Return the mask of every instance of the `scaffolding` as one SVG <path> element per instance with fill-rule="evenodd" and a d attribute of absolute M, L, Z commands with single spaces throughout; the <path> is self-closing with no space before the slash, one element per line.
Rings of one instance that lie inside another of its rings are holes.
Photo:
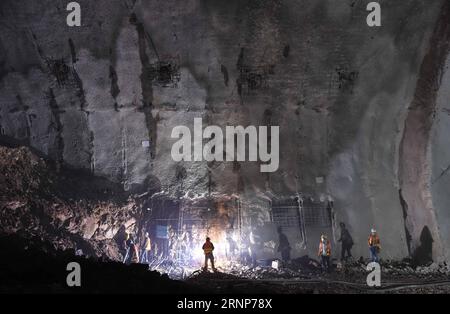
<path fill-rule="evenodd" d="M 303 214 L 301 198 L 297 197 L 292 198 L 272 200 L 271 220 L 279 227 L 292 229 L 297 231 L 301 242 L 302 246 L 306 244 L 306 235 L 304 222 L 305 220 Z"/>
<path fill-rule="evenodd" d="M 307 228 L 332 228 L 332 215 L 333 207 L 331 202 L 315 202 L 311 199 L 305 199 L 299 194 L 298 196 L 289 198 L 279 199 L 272 200 L 271 220 L 278 226 L 284 228 L 289 228 L 297 230 L 299 235 L 301 247 L 306 248 L 307 242 Z"/>

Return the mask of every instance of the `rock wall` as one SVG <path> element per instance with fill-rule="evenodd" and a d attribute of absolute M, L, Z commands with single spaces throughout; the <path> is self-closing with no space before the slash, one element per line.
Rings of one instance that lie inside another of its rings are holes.
<path fill-rule="evenodd" d="M 87 173 L 82 173 L 78 170 L 68 170 L 64 169 L 57 172 L 53 163 L 49 162 L 38 156 L 27 147 L 11 148 L 0 146 L 0 184 L 3 188 L 0 197 L 0 234 L 11 234 L 28 239 L 40 239 L 57 248 L 66 249 L 81 249 L 85 255 L 99 257 L 106 256 L 113 259 L 121 259 L 120 252 L 125 235 L 125 231 L 130 232 L 139 229 L 137 221 L 141 212 L 139 199 L 133 198 L 122 191 L 121 186 L 101 178 L 96 178 Z"/>
<path fill-rule="evenodd" d="M 316 197 L 328 197 L 334 200 L 337 221 L 345 221 L 355 240 L 354 255 L 367 255 L 366 239 L 371 226 L 380 231 L 384 258 L 402 258 L 420 246 L 420 236 L 424 226 L 428 226 L 434 240 L 433 258 L 448 258 L 450 253 L 441 243 L 450 236 L 447 210 L 446 176 L 440 174 L 447 166 L 445 98 L 448 93 L 448 71 L 444 70 L 448 38 L 447 0 L 434 1 L 416 0 L 382 0 L 382 27 L 367 28 L 366 0 L 270 1 L 177 1 L 81 0 L 82 27 L 66 27 L 65 1 L 4 0 L 0 5 L 0 126 L 3 141 L 14 139 L 34 148 L 63 165 L 85 170 L 121 184 L 128 191 L 164 191 L 173 197 L 190 193 L 238 194 L 250 201 L 261 194 L 291 196 L 299 192 Z M 170 157 L 172 127 L 179 125 L 192 126 L 194 117 L 202 117 L 205 125 L 280 125 L 280 167 L 275 173 L 261 173 L 257 162 L 174 162 Z M 418 101 L 439 109 L 436 115 L 419 116 L 433 135 L 418 130 L 412 109 Z M 431 79 L 436 93 L 425 99 L 420 92 Z"/>

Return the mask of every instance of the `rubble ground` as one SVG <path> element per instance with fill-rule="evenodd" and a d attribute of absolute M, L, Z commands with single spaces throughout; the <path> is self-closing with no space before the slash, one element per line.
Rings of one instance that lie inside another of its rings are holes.
<path fill-rule="evenodd" d="M 18 235 L 2 235 L 0 239 L 0 250 L 8 258 L 0 259 L 0 293 L 139 293 L 162 294 L 295 294 L 330 293 L 336 294 L 347 293 L 450 293 L 449 269 L 447 265 L 434 263 L 427 266 L 412 267 L 408 262 L 383 262 L 382 267 L 382 286 L 378 288 L 369 288 L 365 282 L 367 273 L 363 264 L 356 262 L 348 263 L 340 269 L 324 274 L 318 269 L 299 268 L 295 262 L 287 267 L 276 269 L 269 267 L 253 267 L 237 264 L 222 268 L 218 268 L 218 272 L 195 270 L 185 280 L 175 280 L 155 270 L 149 270 L 147 265 L 139 264 L 128 265 L 101 258 L 75 256 L 73 250 L 56 250 L 52 243 L 43 241 L 39 238 L 23 238 Z M 82 288 L 68 288 L 65 281 L 67 275 L 66 266 L 70 262 L 79 262 L 83 273 Z M 160 265 L 163 272 L 165 266 L 177 267 L 172 263 L 166 261 L 166 265 Z M 303 261 L 308 260 L 304 256 Z"/>
<path fill-rule="evenodd" d="M 0 240 L 0 250 L 4 258 L 0 259 L 0 293 L 65 293 L 138 293 L 161 294 L 184 294 L 189 293 L 200 294 L 208 292 L 197 286 L 193 286 L 181 281 L 172 280 L 166 275 L 153 271 L 148 271 L 147 265 L 137 264 L 126 265 L 119 262 L 99 259 L 92 257 L 88 258 L 80 256 L 75 256 L 73 250 L 56 250 L 52 244 L 37 238 L 29 238 L 25 239 L 17 235 L 1 235 Z M 68 287 L 66 280 L 69 273 L 66 269 L 67 265 L 72 262 L 80 263 L 81 275 L 81 287 Z"/>
<path fill-rule="evenodd" d="M 82 249 L 85 254 L 91 256 L 97 256 L 105 255 L 109 258 L 118 260 L 120 256 L 116 239 L 121 226 L 134 226 L 138 206 L 135 198 L 124 192 L 120 186 L 105 179 L 86 174 L 82 171 L 64 168 L 58 169 L 54 163 L 37 155 L 29 148 L 23 147 L 13 148 L 0 146 L 0 185 L 2 189 L 0 196 L 0 234 L 14 234 L 19 233 L 24 237 L 38 237 L 51 243 L 57 248 L 65 249 L 72 248 Z"/>
<path fill-rule="evenodd" d="M 369 287 L 366 282 L 368 272 L 364 263 L 354 261 L 348 262 L 339 268 L 324 274 L 318 267 L 318 262 L 306 256 L 295 260 L 289 265 L 280 269 L 276 269 L 269 267 L 251 267 L 239 265 L 215 273 L 207 272 L 197 272 L 187 279 L 188 282 L 218 293 L 225 293 L 232 289 L 240 293 L 273 293 L 286 294 L 309 293 L 450 293 L 450 267 L 444 263 L 442 264 L 432 263 L 426 266 L 414 266 L 407 259 L 401 262 L 393 261 L 387 261 L 381 262 L 381 287 Z"/>

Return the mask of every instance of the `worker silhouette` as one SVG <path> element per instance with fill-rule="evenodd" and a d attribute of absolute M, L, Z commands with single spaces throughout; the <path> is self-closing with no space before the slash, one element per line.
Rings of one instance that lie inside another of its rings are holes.
<path fill-rule="evenodd" d="M 341 242 L 341 261 L 344 261 L 352 257 L 351 250 L 354 244 L 353 239 L 348 230 L 343 222 L 340 223 L 341 233 L 340 237 L 337 242 Z"/>
<path fill-rule="evenodd" d="M 208 267 L 208 261 L 209 259 L 211 263 L 211 267 L 215 273 L 216 269 L 214 265 L 214 256 L 213 254 L 214 246 L 209 237 L 207 237 L 205 242 L 202 247 L 203 250 L 205 255 L 205 264 L 203 270 L 206 271 L 207 271 Z"/>
<path fill-rule="evenodd" d="M 282 227 L 278 227 L 278 230 L 277 228 L 279 238 L 278 251 L 279 252 L 281 253 L 282 260 L 284 263 L 288 263 L 290 260 L 290 253 L 291 249 L 290 244 L 287 237 L 283 232 Z"/>
<path fill-rule="evenodd" d="M 140 261 L 142 263 L 149 264 L 149 261 L 150 253 L 152 245 L 150 237 L 148 232 L 146 232 L 145 235 L 144 243 Z"/>
<path fill-rule="evenodd" d="M 226 236 L 227 245 L 226 256 L 230 261 L 235 255 L 237 250 L 237 246 L 236 242 L 232 237 L 231 233 L 229 231 Z"/>
<path fill-rule="evenodd" d="M 139 249 L 135 239 L 134 236 L 130 235 L 129 239 L 126 242 L 127 248 L 127 252 L 124 261 L 125 264 L 138 263 L 139 261 Z"/>

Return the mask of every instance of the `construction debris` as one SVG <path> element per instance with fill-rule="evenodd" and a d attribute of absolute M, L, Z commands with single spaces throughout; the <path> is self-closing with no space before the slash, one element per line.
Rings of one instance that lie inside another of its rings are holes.
<path fill-rule="evenodd" d="M 0 185 L 2 189 L 0 196 L 0 234 L 12 234 L 19 233 L 26 238 L 38 237 L 51 243 L 57 248 L 64 249 L 72 248 L 81 249 L 86 255 L 98 257 L 105 255 L 110 259 L 121 260 L 117 242 L 122 228 L 126 227 L 130 228 L 134 227 L 139 206 L 136 198 L 122 192 L 117 185 L 101 178 L 97 178 L 81 172 L 64 169 L 57 170 L 54 164 L 40 157 L 27 148 L 11 148 L 0 146 Z"/>

